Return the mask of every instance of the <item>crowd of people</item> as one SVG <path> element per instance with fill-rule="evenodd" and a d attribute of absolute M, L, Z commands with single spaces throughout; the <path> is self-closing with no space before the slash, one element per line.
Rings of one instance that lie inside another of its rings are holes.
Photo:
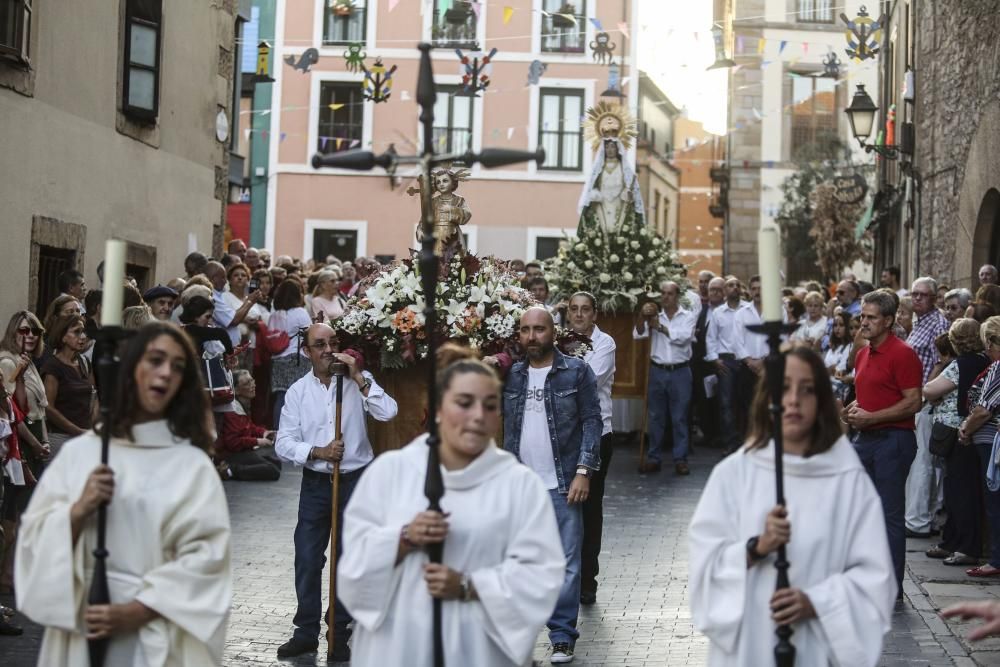
<path fill-rule="evenodd" d="M 58 587 L 42 593 L 55 572 L 79 584 L 91 561 L 72 557 L 80 540 L 92 547 L 94 511 L 114 495 L 117 509 L 138 498 L 151 470 L 183 465 L 194 471 L 164 493 L 147 528 L 151 559 L 128 553 L 131 536 L 120 526 L 110 531 L 111 568 L 127 582 L 118 594 L 133 602 L 87 609 L 84 624 L 90 632 L 123 639 L 112 650 L 124 657 L 148 648 L 139 629 L 150 623 L 169 629 L 173 650 L 219 662 L 230 593 L 228 528 L 222 480 L 279 480 L 284 464 L 303 467 L 295 537 L 294 581 L 298 604 L 291 638 L 276 650 L 282 659 L 317 650 L 322 623 L 322 580 L 332 523 L 337 596 L 324 618 L 333 630 L 332 659 L 385 665 L 390 646 L 400 661 L 430 665 L 429 601 L 443 600 L 449 661 L 520 665 L 529 662 L 537 631 L 547 624 L 553 664 L 573 661 L 580 605 L 597 601 L 605 477 L 613 454 L 612 399 L 617 341 L 598 327 L 597 299 L 586 291 L 555 301 L 540 262 L 509 262 L 538 303 L 520 317 L 518 357 L 506 365 L 448 344 L 439 360 L 437 420 L 446 493 L 442 512 L 420 511 L 426 462 L 426 436 L 376 459 L 365 419 L 393 420 L 399 409 L 354 350 L 342 349 L 333 324 L 380 267 L 374 260 L 306 262 L 248 247 L 237 239 L 218 260 L 191 252 L 179 277 L 140 293 L 132 280 L 123 285 L 122 325 L 137 332 L 125 343 L 114 422 L 113 469 L 83 463 L 100 441 L 92 432 L 99 419 L 93 355 L 104 288 L 87 291 L 82 274 L 68 270 L 42 318 L 27 310 L 12 315 L 0 345 L 0 451 L 4 461 L 2 587 L 16 586 L 20 609 L 48 627 L 43 653 L 58 661 L 85 649 L 85 633 L 61 596 L 78 594 Z M 665 280 L 658 296 L 635 309 L 633 339 L 649 339 L 650 357 L 640 475 L 654 475 L 670 462 L 676 475 L 688 475 L 691 449 L 713 445 L 729 455 L 713 472 L 692 524 L 692 606 L 695 625 L 713 640 L 713 664 L 750 664 L 770 650 L 755 607 L 769 605 L 776 623 L 793 623 L 804 654 L 836 655 L 843 664 L 875 664 L 903 576 L 906 539 L 940 537 L 926 552 L 979 578 L 1000 576 L 1000 288 L 995 267 L 986 266 L 975 294 L 921 276 L 904 290 L 898 268 L 883 270 L 879 288 L 846 275 L 832 288 L 814 282 L 785 289 L 783 320 L 797 327 L 788 337 L 784 421 L 789 507 L 773 507 L 771 429 L 763 383 L 768 344 L 746 326 L 762 322 L 761 280 L 699 272 L 696 287 Z M 773 595 L 773 569 L 759 566 L 784 544 L 797 564 L 827 554 L 794 572 L 791 588 Z M 584 359 L 564 355 L 554 344 L 560 325 L 591 340 Z M 198 498 L 196 527 L 173 525 L 185 497 Z M 202 548 L 203 560 L 179 569 L 164 556 Z M 168 585 L 205 604 L 199 612 L 172 599 Z M 425 546 L 447 543 L 445 565 L 430 563 Z M 0 610 L 0 634 L 19 634 L 7 608 Z M 339 494 L 334 508 L 330 477 L 337 474 Z M 842 647 L 839 636 L 863 639 Z M 388 502 L 381 490 L 398 490 Z"/>

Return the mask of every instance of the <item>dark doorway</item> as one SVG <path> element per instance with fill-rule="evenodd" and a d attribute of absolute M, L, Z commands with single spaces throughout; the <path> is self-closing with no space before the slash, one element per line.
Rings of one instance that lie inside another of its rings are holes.
<path fill-rule="evenodd" d="M 64 271 L 76 268 L 76 262 L 77 254 L 76 250 L 61 248 L 45 245 L 39 245 L 38 266 L 38 294 L 34 312 L 42 319 L 48 306 L 59 294 L 57 278 Z"/>
<path fill-rule="evenodd" d="M 353 230 L 325 229 L 313 231 L 313 259 L 318 262 L 324 262 L 327 256 L 332 255 L 342 261 L 353 261 L 357 256 L 357 250 L 358 232 Z"/>
<path fill-rule="evenodd" d="M 534 257 L 528 259 L 542 260 L 546 260 L 556 256 L 558 253 L 560 245 L 564 239 L 561 237 L 538 237 L 536 240 L 536 252 Z"/>
<path fill-rule="evenodd" d="M 149 268 L 145 266 L 129 263 L 127 263 L 125 274 L 136 281 L 137 287 L 140 292 L 144 292 L 153 286 L 149 284 Z"/>
<path fill-rule="evenodd" d="M 986 194 L 981 204 L 979 212 L 974 236 L 971 284 L 978 287 L 978 269 L 984 264 L 997 264 L 1000 259 L 1000 191 L 992 187 Z"/>

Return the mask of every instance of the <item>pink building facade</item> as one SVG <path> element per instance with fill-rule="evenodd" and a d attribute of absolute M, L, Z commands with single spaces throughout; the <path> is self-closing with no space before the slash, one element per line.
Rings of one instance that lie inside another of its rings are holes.
<path fill-rule="evenodd" d="M 314 153 L 363 148 L 381 152 L 393 145 L 402 154 L 421 150 L 416 89 L 419 41 L 434 41 L 433 59 L 438 92 L 434 135 L 439 153 L 487 146 L 532 150 L 542 144 L 549 154 L 546 163 L 487 170 L 476 166 L 457 192 L 467 199 L 473 215 L 465 230 L 468 248 L 477 254 L 529 260 L 553 255 L 563 234 L 576 232 L 577 201 L 592 164 L 592 153 L 582 134 L 581 118 L 609 87 L 609 66 L 597 64 L 591 47 L 599 23 L 610 35 L 626 104 L 635 112 L 637 97 L 631 75 L 635 54 L 637 0 L 519 0 L 518 5 L 482 0 L 476 12 L 460 0 L 354 0 L 350 15 L 336 14 L 337 0 L 278 0 L 274 55 L 266 227 L 265 245 L 276 253 L 320 260 L 331 254 L 345 259 L 360 255 L 402 258 L 415 246 L 414 231 L 419 215 L 419 199 L 405 191 L 416 184 L 412 171 L 402 167 L 393 182 L 382 170 L 362 173 L 332 169 L 314 170 L 309 163 Z M 362 98 L 363 71 L 351 72 L 344 54 L 353 42 L 362 42 L 368 69 L 379 56 L 387 68 L 396 67 L 389 101 L 377 104 Z M 477 97 L 458 96 L 461 80 L 456 46 L 470 53 L 477 43 L 484 52 L 497 48 L 489 87 Z M 536 85 L 528 85 L 529 70 L 536 59 L 547 65 Z M 304 72 L 303 55 L 310 48 L 318 49 L 319 59 Z M 573 11 L 559 16 L 570 4 Z M 618 27 L 625 23 L 628 37 Z M 514 12 L 504 21 L 509 6 Z"/>

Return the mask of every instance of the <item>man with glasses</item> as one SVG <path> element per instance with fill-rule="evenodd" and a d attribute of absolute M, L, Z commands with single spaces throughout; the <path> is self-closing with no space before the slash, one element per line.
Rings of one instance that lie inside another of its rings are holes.
<path fill-rule="evenodd" d="M 853 316 L 857 316 L 861 314 L 860 287 L 854 280 L 843 280 L 837 285 L 836 296 L 837 300 L 844 310 Z"/>
<path fill-rule="evenodd" d="M 906 536 L 918 538 L 929 538 L 932 533 L 932 521 L 935 511 L 940 508 L 942 500 L 942 475 L 935 469 L 929 447 L 932 424 L 932 405 L 927 402 L 916 416 L 916 433 L 917 451 L 906 484 Z M 916 353 L 922 365 L 922 386 L 929 381 L 931 372 L 939 357 L 934 341 L 940 334 L 948 331 L 949 321 L 935 306 L 937 294 L 937 281 L 929 277 L 921 277 L 913 282 L 910 294 L 916 321 L 906 342 Z"/>
<path fill-rule="evenodd" d="M 949 324 L 963 317 L 967 309 L 972 302 L 974 297 L 971 291 L 965 288 L 956 288 L 950 290 L 945 293 L 943 301 L 943 313 Z"/>
<path fill-rule="evenodd" d="M 287 389 L 274 448 L 281 459 L 303 467 L 297 523 L 294 535 L 295 553 L 295 583 L 298 606 L 293 621 L 295 628 L 292 638 L 278 649 L 277 658 L 288 658 L 316 651 L 321 624 L 324 556 L 330 538 L 333 464 L 340 461 L 338 511 L 337 555 L 342 554 L 341 535 L 344 510 L 363 471 L 374 458 L 366 427 L 366 414 L 380 421 L 389 421 L 397 415 L 397 404 L 375 381 L 370 373 L 361 370 L 356 356 L 341 352 L 335 332 L 327 323 L 310 325 L 305 334 L 304 345 L 313 369 Z M 332 606 L 336 640 L 332 659 L 345 662 L 351 660 L 348 646 L 350 615 L 338 598 Z M 345 363 L 347 372 L 343 382 L 342 417 L 343 438 L 337 441 L 334 432 L 336 385 L 331 366 L 336 362 Z"/>

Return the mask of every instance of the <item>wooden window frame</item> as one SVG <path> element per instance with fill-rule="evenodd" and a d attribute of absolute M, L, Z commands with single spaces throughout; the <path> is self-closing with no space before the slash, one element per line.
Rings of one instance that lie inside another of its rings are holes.
<path fill-rule="evenodd" d="M 15 27 L 14 36 L 14 44 L 0 44 L 0 57 L 25 65 L 30 64 L 30 48 L 33 12 L 33 0 L 0 0 L 11 4 L 14 12 Z"/>
<path fill-rule="evenodd" d="M 162 0 L 150 0 L 154 5 L 154 19 L 138 13 L 137 0 L 125 0 L 125 19 L 123 35 L 123 46 L 124 50 L 121 110 L 123 114 L 130 118 L 148 122 L 155 122 L 158 116 L 160 90 L 160 79 L 162 60 L 161 52 L 162 44 Z M 152 67 L 131 62 L 131 36 L 134 23 L 153 29 L 156 34 L 155 63 Z M 130 83 L 130 73 L 134 69 L 152 72 L 154 77 L 153 104 L 151 109 L 134 106 L 129 103 Z"/>
<path fill-rule="evenodd" d="M 319 87 L 320 110 L 317 126 L 317 140 L 316 151 L 322 154 L 328 154 L 352 149 L 351 142 L 356 139 L 360 142 L 364 140 L 364 120 L 367 106 L 364 102 L 362 94 L 362 87 L 356 82 L 331 80 L 320 82 Z M 349 138 L 338 150 L 336 146 L 336 138 L 323 130 L 325 124 L 333 127 L 337 126 L 334 119 L 339 110 L 329 109 L 328 105 L 335 102 L 323 102 L 325 89 L 333 87 L 343 89 L 351 94 L 351 101 L 345 102 L 350 113 L 356 112 L 360 114 L 355 123 L 346 123 L 348 127 L 357 127 L 357 136 Z M 325 148 L 322 144 L 322 137 L 328 137 Z M 331 120 L 325 121 L 328 113 Z"/>

